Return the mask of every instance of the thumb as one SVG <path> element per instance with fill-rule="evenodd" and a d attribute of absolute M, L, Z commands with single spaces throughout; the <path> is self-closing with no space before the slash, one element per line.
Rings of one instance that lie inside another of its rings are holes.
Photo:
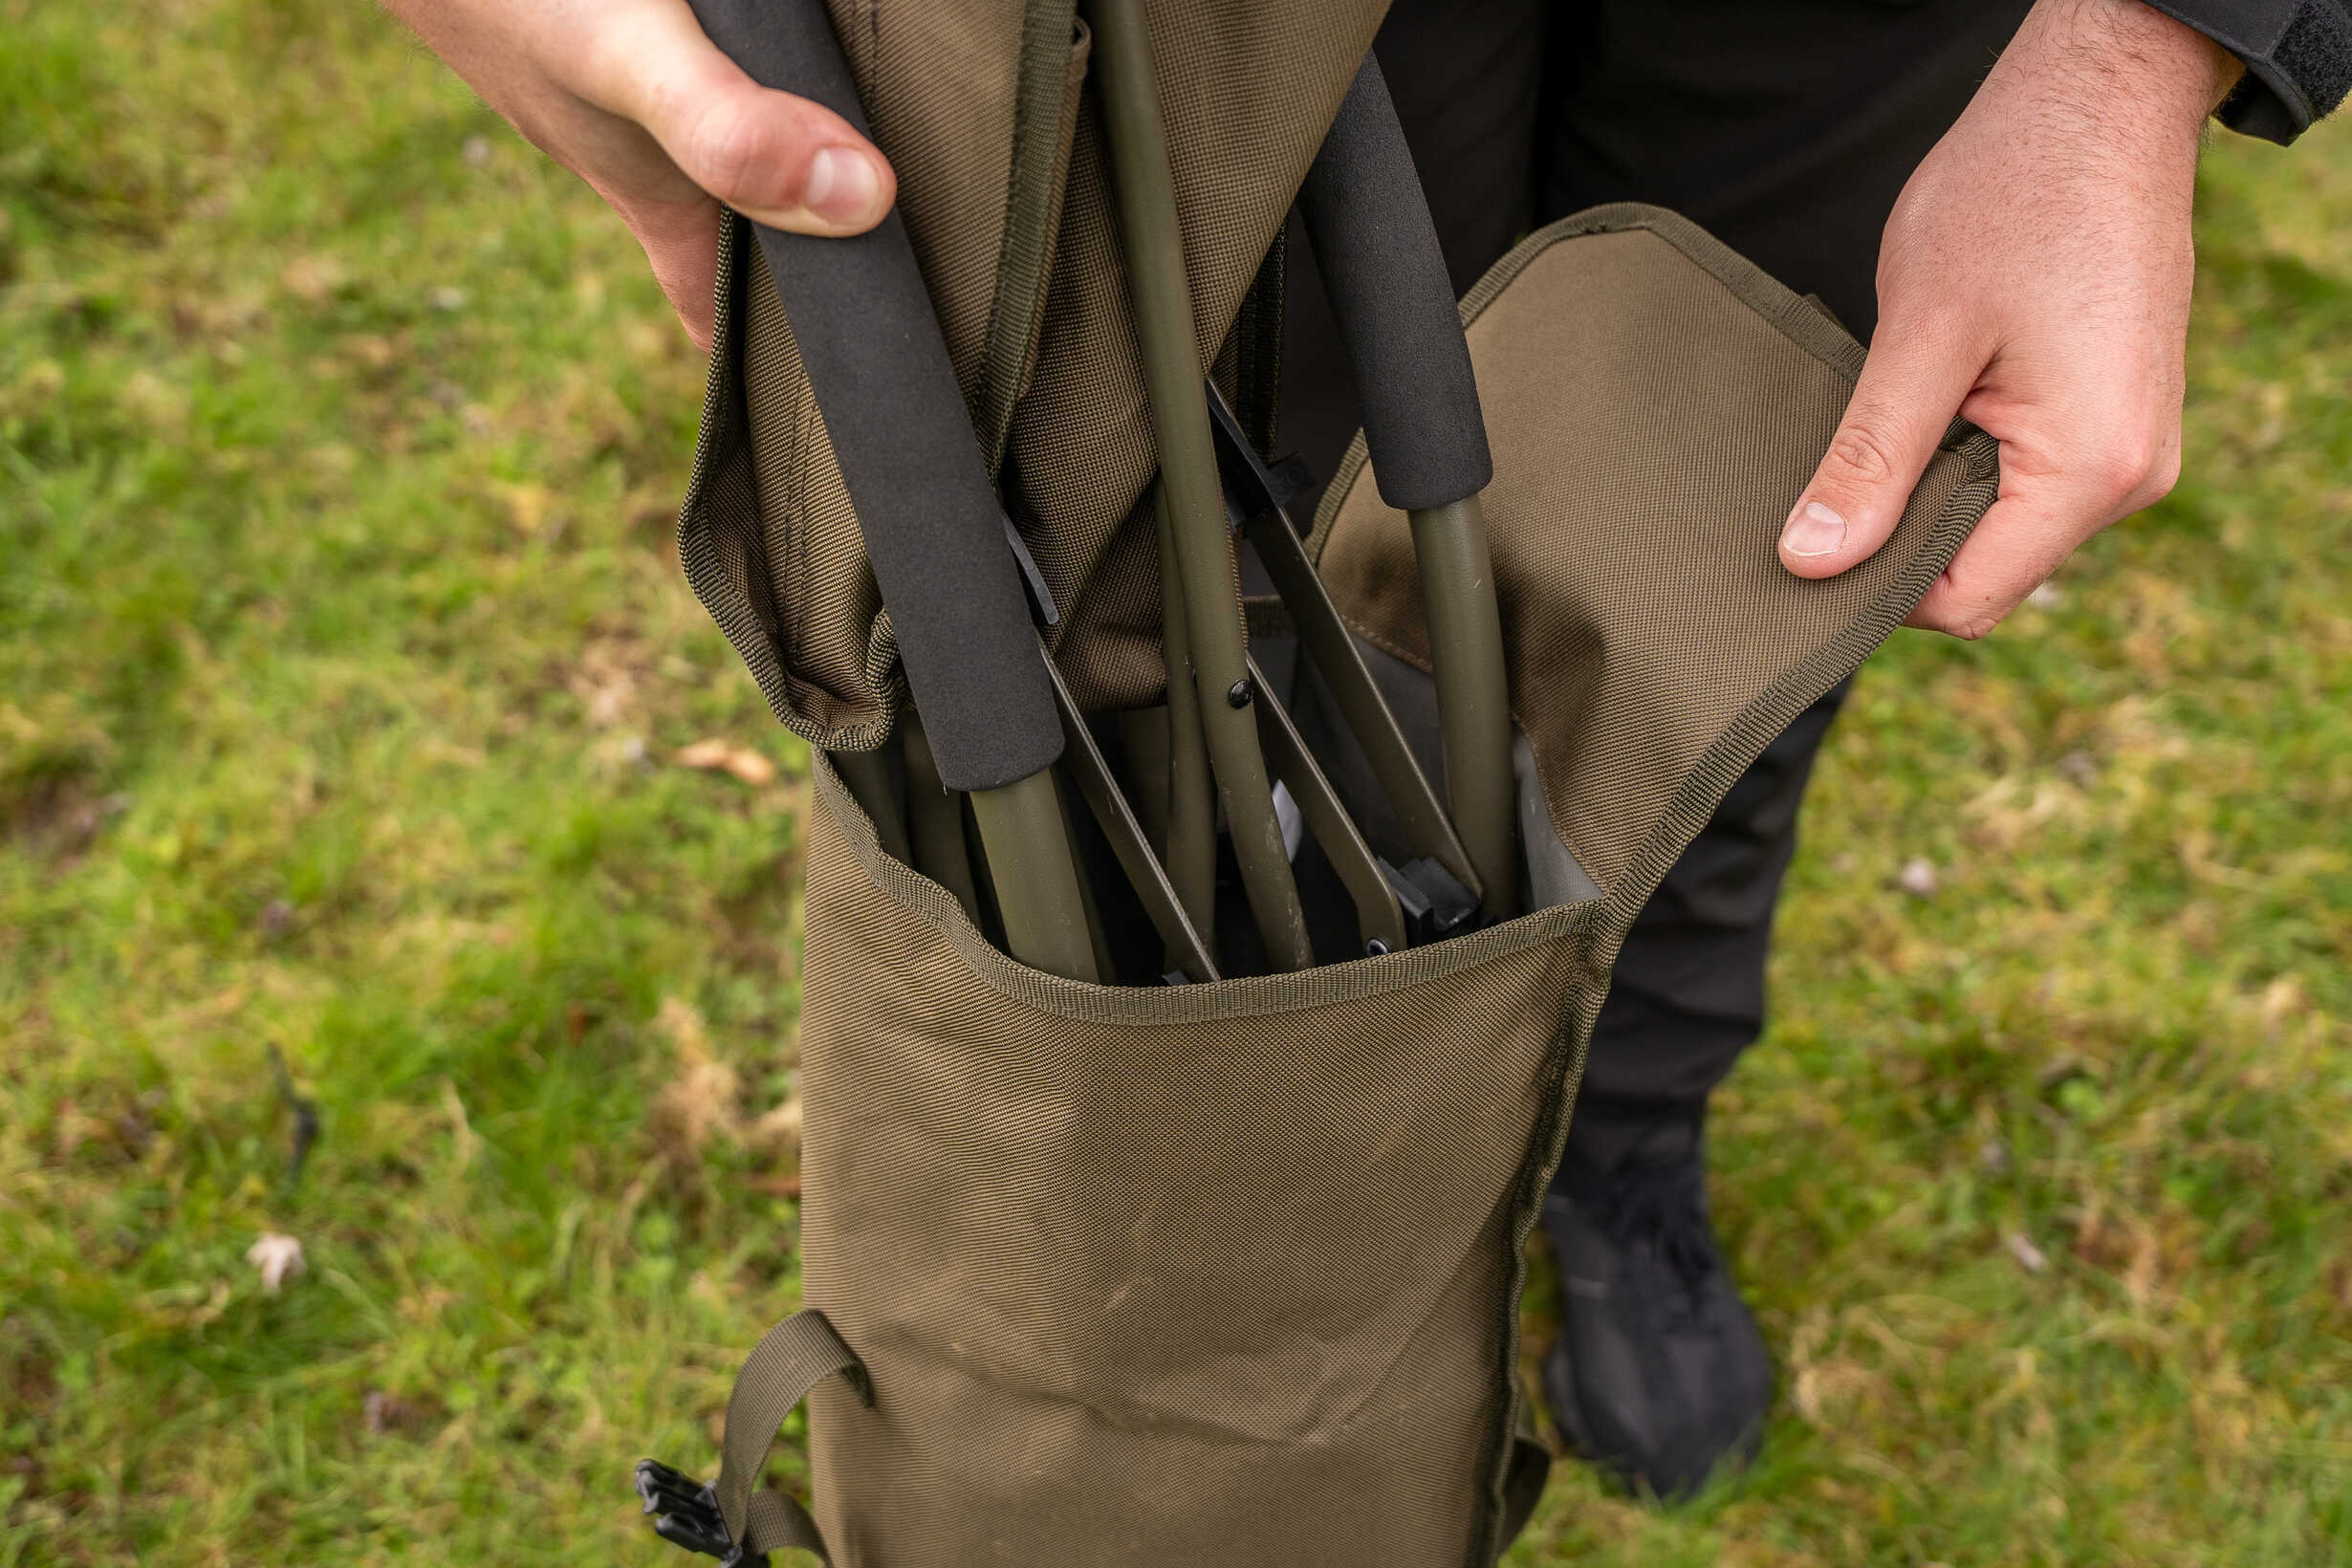
<path fill-rule="evenodd" d="M 1796 576 L 1819 579 L 1843 573 L 1874 555 L 1893 532 L 1914 488 L 1987 359 L 1946 335 L 1905 329 L 1900 321 L 1884 321 L 1876 335 L 1853 394 L 1826 453 L 1785 523 L 1778 548 L 1781 563 Z"/>
<path fill-rule="evenodd" d="M 602 107 L 641 123 L 686 176 L 709 195 L 758 223 L 797 232 L 834 236 L 865 232 L 882 220 L 896 199 L 895 175 L 885 158 L 844 119 L 813 101 L 758 85 L 710 42 L 683 0 L 631 7 L 625 23 L 603 37 L 589 96 Z"/>

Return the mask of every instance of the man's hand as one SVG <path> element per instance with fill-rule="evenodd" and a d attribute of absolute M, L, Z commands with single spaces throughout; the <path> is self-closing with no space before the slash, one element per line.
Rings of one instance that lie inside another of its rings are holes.
<path fill-rule="evenodd" d="M 1878 270 L 1881 320 L 1854 396 L 1825 458 L 1789 518 L 1778 548 L 1784 565 L 1801 577 L 1827 577 L 1852 568 L 1884 545 L 1955 411 L 2000 441 L 2000 497 L 1908 621 L 1971 639 L 1987 634 L 2094 533 L 2166 495 L 2178 476 L 2185 345 L 2193 265 L 2189 216 L 2202 122 L 2237 75 L 2238 63 L 2196 33 L 2134 0 L 2040 0 L 1962 116 L 1912 175 L 1888 220 Z"/>
<path fill-rule="evenodd" d="M 620 213 L 642 247 L 664 292 L 698 347 L 709 346 L 719 202 L 773 227 L 819 235 L 858 234 L 878 225 L 895 201 L 895 176 L 883 157 L 838 116 L 808 100 L 759 87 L 709 42 L 684 0 L 385 0 L 385 4 L 521 134 L 587 182 Z"/>

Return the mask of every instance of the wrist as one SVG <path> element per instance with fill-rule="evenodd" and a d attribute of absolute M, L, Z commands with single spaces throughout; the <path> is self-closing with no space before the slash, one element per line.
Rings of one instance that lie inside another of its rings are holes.
<path fill-rule="evenodd" d="M 2139 0 L 2037 0 L 1996 70 L 2015 65 L 2098 113 L 2164 125 L 2183 123 L 2199 128 L 2243 75 L 2243 62 L 2206 35 Z"/>

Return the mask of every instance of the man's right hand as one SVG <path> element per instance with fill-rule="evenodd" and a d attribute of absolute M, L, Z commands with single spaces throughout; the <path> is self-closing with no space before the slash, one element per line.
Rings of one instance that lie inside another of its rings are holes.
<path fill-rule="evenodd" d="M 587 182 L 627 223 L 690 338 L 707 350 L 711 337 L 719 203 L 773 228 L 833 237 L 863 232 L 882 221 L 896 197 L 895 176 L 883 156 L 838 116 L 808 100 L 758 86 L 708 41 L 685 0 L 384 0 L 385 5 L 531 142 Z"/>

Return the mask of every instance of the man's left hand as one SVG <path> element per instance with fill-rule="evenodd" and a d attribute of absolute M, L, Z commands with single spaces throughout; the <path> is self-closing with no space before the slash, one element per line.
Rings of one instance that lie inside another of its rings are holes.
<path fill-rule="evenodd" d="M 2237 62 L 2202 35 L 2134 0 L 2039 0 L 1967 109 L 1912 175 L 1888 219 L 1879 264 L 1880 325 L 1853 398 L 1826 456 L 1787 521 L 1779 557 L 1796 576 L 1818 579 L 1849 570 L 1884 545 L 1955 412 L 2000 441 L 2000 496 L 1907 622 L 1971 639 L 1986 635 L 2093 534 L 2166 495 L 2179 473 L 2185 347 L 2193 267 L 2190 217 L 2202 123 L 2238 73 Z"/>

